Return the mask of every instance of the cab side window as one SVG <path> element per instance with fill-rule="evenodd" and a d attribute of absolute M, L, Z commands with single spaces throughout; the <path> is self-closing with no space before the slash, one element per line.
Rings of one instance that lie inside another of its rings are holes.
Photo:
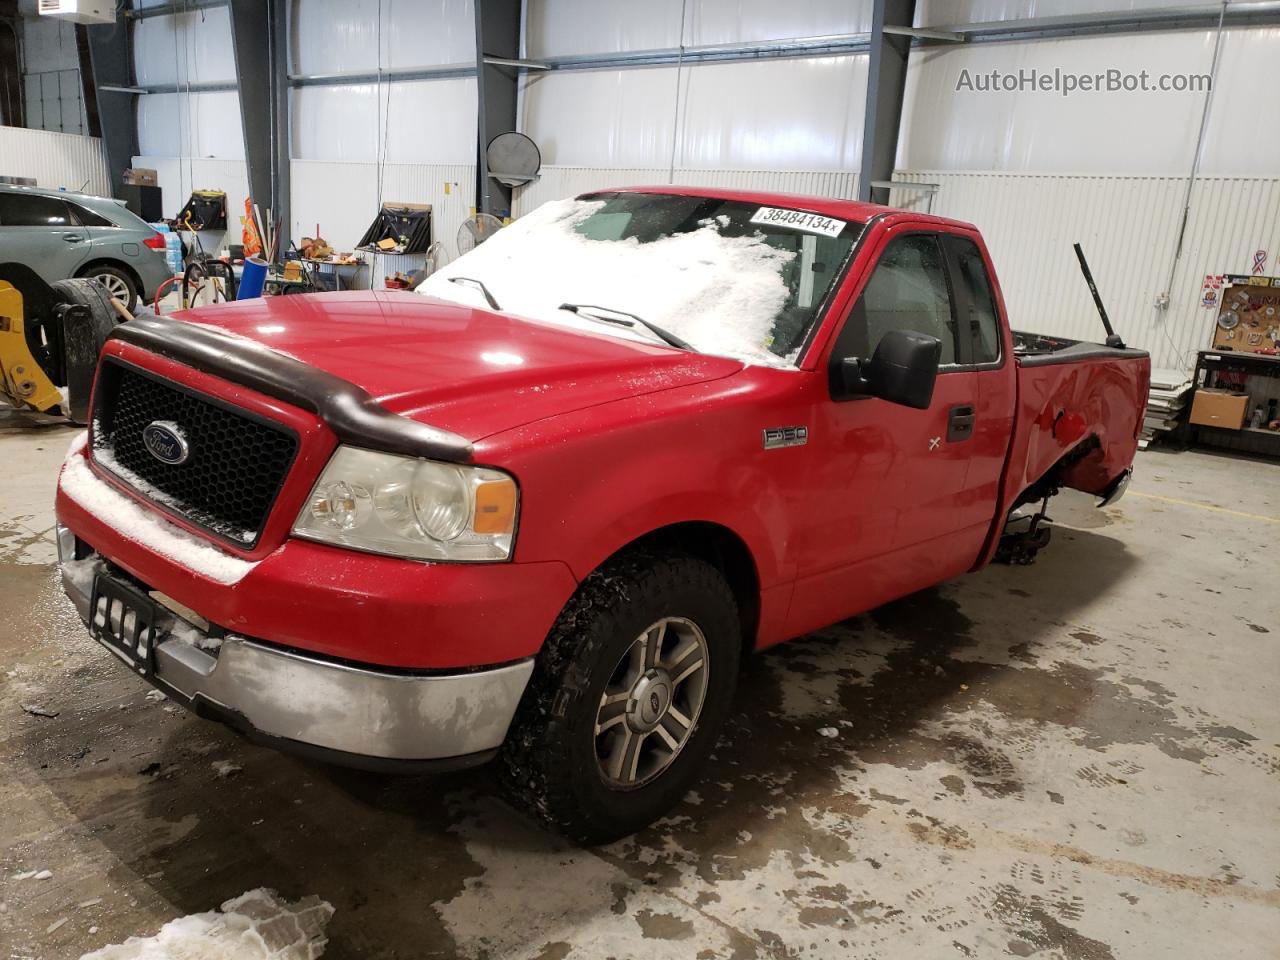
<path fill-rule="evenodd" d="M 999 361 L 1001 352 L 1000 331 L 994 294 L 980 250 L 973 241 L 960 237 L 949 237 L 948 241 L 958 269 L 958 283 L 964 286 L 968 296 L 968 324 L 973 340 L 973 362 L 979 364 Z"/>
<path fill-rule="evenodd" d="M 884 334 L 892 330 L 920 333 L 935 337 L 941 341 L 941 365 L 957 363 L 957 342 L 955 325 L 939 241 L 933 234 L 909 234 L 893 239 L 884 250 L 846 324 L 850 336 L 848 343 L 850 355 L 871 358 Z"/>

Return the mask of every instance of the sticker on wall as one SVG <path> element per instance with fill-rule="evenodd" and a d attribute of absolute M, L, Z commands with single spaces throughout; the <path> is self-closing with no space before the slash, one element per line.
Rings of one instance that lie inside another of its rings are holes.
<path fill-rule="evenodd" d="M 1260 249 L 1254 253 L 1252 271 L 1254 275 L 1262 274 L 1265 268 L 1268 258 L 1267 251 Z"/>
<path fill-rule="evenodd" d="M 1222 275 L 1206 275 L 1202 287 L 1202 306 L 1206 308 L 1212 308 L 1217 306 L 1219 301 L 1220 290 L 1222 282 Z"/>

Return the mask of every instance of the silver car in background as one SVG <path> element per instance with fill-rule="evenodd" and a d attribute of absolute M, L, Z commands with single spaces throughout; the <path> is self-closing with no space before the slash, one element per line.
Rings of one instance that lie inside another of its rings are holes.
<path fill-rule="evenodd" d="M 74 277 L 91 277 L 102 283 L 111 295 L 133 312 L 139 299 L 149 304 L 157 288 L 171 275 L 164 256 L 165 238 L 117 200 L 56 190 L 0 184 L 0 262 L 13 261 L 27 265 L 48 283 Z"/>

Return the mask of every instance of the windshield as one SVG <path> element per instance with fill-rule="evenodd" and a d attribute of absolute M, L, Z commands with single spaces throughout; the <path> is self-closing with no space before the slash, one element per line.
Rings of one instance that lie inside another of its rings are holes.
<path fill-rule="evenodd" d="M 428 277 L 418 292 L 483 307 L 486 299 L 475 284 L 449 282 L 453 276 L 479 279 L 506 311 L 598 333 L 652 341 L 645 329 L 603 325 L 559 307 L 563 304 L 595 304 L 642 317 L 685 340 L 697 351 L 734 357 L 752 363 L 791 368 L 830 291 L 841 274 L 863 224 L 794 210 L 713 198 L 616 192 L 548 203 L 491 236 L 484 244 Z"/>

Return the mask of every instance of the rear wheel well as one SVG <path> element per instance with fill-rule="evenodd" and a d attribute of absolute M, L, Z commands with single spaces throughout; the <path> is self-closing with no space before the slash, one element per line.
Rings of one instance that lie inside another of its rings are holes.
<path fill-rule="evenodd" d="M 1067 470 L 1089 455 L 1101 449 L 1101 442 L 1097 434 L 1091 434 L 1056 462 L 1037 480 L 1028 486 L 1014 501 L 1010 508 L 1010 512 L 1025 504 L 1039 501 L 1057 494 L 1063 482 L 1063 477 Z"/>
<path fill-rule="evenodd" d="M 742 633 L 743 657 L 754 651 L 758 632 L 760 613 L 760 583 L 754 559 L 745 542 L 732 530 L 719 524 L 703 521 L 690 521 L 673 524 L 650 532 L 636 539 L 618 551 L 613 556 L 636 549 L 655 552 L 678 552 L 688 554 L 712 565 L 725 577 L 737 603 Z"/>

